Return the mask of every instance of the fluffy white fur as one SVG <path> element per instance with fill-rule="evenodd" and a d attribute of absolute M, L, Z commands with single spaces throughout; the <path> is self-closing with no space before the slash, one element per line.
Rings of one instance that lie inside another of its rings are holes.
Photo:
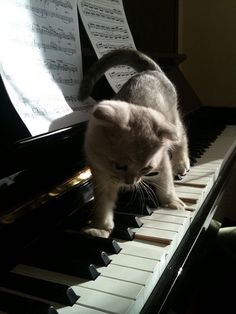
<path fill-rule="evenodd" d="M 89 122 L 85 140 L 85 149 L 87 160 L 93 175 L 95 204 L 93 220 L 83 231 L 89 234 L 108 238 L 114 226 L 113 217 L 113 210 L 116 202 L 119 189 L 125 186 L 139 185 L 141 181 L 151 182 L 154 187 L 161 206 L 171 208 L 184 209 L 185 205 L 177 196 L 174 188 L 173 175 L 179 173 L 184 175 L 189 169 L 189 161 L 186 135 L 177 107 L 177 95 L 174 87 L 157 65 L 151 60 L 154 69 L 138 73 L 128 81 L 114 99 L 100 102 L 95 106 Z M 146 61 L 150 59 L 138 52 L 130 51 L 131 55 L 138 53 L 140 58 L 144 56 Z M 157 171 L 158 175 L 150 176 L 146 175 Z M 171 149 L 172 159 L 168 156 Z M 113 51 L 113 60 L 116 55 Z M 85 81 L 89 81 L 88 75 Z"/>

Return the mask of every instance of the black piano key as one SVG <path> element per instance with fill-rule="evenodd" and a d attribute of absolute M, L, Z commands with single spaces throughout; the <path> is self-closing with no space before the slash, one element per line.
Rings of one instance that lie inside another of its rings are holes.
<path fill-rule="evenodd" d="M 119 238 L 117 239 L 132 241 L 134 237 L 135 233 L 129 228 L 121 228 L 115 227 L 112 232 L 110 236 L 114 238 Z"/>
<path fill-rule="evenodd" d="M 202 155 L 202 153 L 194 149 L 193 149 L 191 150 L 190 151 L 190 155 L 195 157 L 196 158 L 200 158 Z"/>
<path fill-rule="evenodd" d="M 13 273 L 8 273 L 7 275 L 1 278 L 1 285 L 12 290 L 17 290 L 17 291 L 36 296 L 41 298 L 48 299 L 60 303 L 71 306 L 78 300 L 79 296 L 75 294 L 72 288 L 67 285 L 56 283 L 27 276 Z"/>
<path fill-rule="evenodd" d="M 151 208 L 145 203 L 146 204 L 142 204 L 134 202 L 134 203 L 131 204 L 133 205 L 125 206 L 120 205 L 116 207 L 116 211 L 121 212 L 132 214 L 139 215 L 151 215 L 152 213 L 152 212 Z"/>
<path fill-rule="evenodd" d="M 122 226 L 131 227 L 140 228 L 143 224 L 137 216 L 132 214 L 127 213 L 115 212 L 114 217 L 114 221 L 116 226 Z"/>
<path fill-rule="evenodd" d="M 195 166 L 193 165 L 197 163 L 197 159 L 195 157 L 191 156 L 190 157 L 190 166 L 192 166 L 190 167 Z"/>
<path fill-rule="evenodd" d="M 88 263 L 88 261 L 83 259 L 81 260 L 75 258 L 71 256 L 69 258 L 63 251 L 59 252 L 55 252 L 52 248 L 52 252 L 40 250 L 34 251 L 28 251 L 24 256 L 20 262 L 24 264 L 46 269 L 48 270 L 75 276 L 82 277 L 80 278 L 95 280 L 100 274 L 92 263 Z"/>
<path fill-rule="evenodd" d="M 68 237 L 65 233 L 61 232 L 57 233 L 55 237 L 51 237 L 51 238 L 46 245 L 44 241 L 40 242 L 40 249 L 43 250 L 51 251 L 51 247 L 53 247 L 53 256 L 57 255 L 61 251 L 66 255 L 67 259 L 75 259 L 85 264 L 95 264 L 101 266 L 107 266 L 111 261 L 106 252 L 102 251 L 100 248 L 87 246 L 82 249 L 79 245 L 77 240 L 72 237 Z"/>
<path fill-rule="evenodd" d="M 24 263 L 27 265 L 29 265 L 37 267 L 46 269 L 48 270 L 66 274 L 68 275 L 77 276 L 85 279 L 94 280 L 100 275 L 96 268 L 93 264 L 86 265 L 82 265 L 77 261 L 67 261 L 59 262 L 55 260 L 53 262 L 51 261 L 45 260 L 47 261 L 41 261 L 31 260 Z"/>
<path fill-rule="evenodd" d="M 77 230 L 70 229 L 72 230 L 66 230 L 63 234 L 63 236 L 68 238 L 71 241 L 75 241 L 80 249 L 83 250 L 84 248 L 88 248 L 88 247 L 92 249 L 95 248 L 99 248 L 99 249 L 108 253 L 114 254 L 118 254 L 121 250 L 121 249 L 118 243 L 114 239 L 108 238 L 94 237 L 86 235 L 79 234 Z"/>
<path fill-rule="evenodd" d="M 152 210 L 150 209 L 155 208 L 156 208 L 160 206 L 160 205 L 159 201 L 158 201 L 156 196 L 153 194 L 152 193 L 151 197 L 145 199 L 146 207 L 146 213 L 147 211 L 149 216 L 150 215 L 152 214 Z"/>
<path fill-rule="evenodd" d="M 111 261 L 110 257 L 108 256 L 106 252 L 102 251 L 98 248 L 86 248 L 83 250 L 83 254 L 85 254 L 85 259 L 90 263 L 92 263 L 101 266 L 107 266 Z"/>
<path fill-rule="evenodd" d="M 7 312 L 9 314 L 15 314 L 19 313 L 30 314 L 58 314 L 58 311 L 49 303 L 37 300 L 34 300 L 30 298 L 25 296 L 21 296 L 16 294 L 15 295 L 13 291 L 4 291 L 0 290 L 0 310 Z"/>
<path fill-rule="evenodd" d="M 143 211 L 143 213 L 140 214 L 146 216 L 149 215 L 150 215 L 154 212 L 153 211 L 147 204 L 145 207 L 145 211 Z"/>

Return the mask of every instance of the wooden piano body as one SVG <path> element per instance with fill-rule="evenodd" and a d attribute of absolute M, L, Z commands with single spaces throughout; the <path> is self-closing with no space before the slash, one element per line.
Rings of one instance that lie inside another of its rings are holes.
<path fill-rule="evenodd" d="M 236 129 L 235 110 L 231 109 L 202 107 L 199 100 L 180 71 L 178 66 L 184 57 L 177 54 L 176 29 L 176 1 L 159 1 L 157 7 L 161 11 L 157 36 L 161 38 L 159 47 L 141 46 L 142 39 L 135 23 L 136 18 L 131 19 L 132 6 L 124 3 L 132 32 L 138 48 L 146 51 L 157 60 L 177 87 L 181 106 L 189 133 L 191 158 L 193 166 L 189 174 L 181 181 L 176 181 L 176 188 L 180 197 L 187 201 L 187 210 L 182 212 L 156 208 L 147 196 L 144 203 L 136 198 L 131 205 L 125 206 L 131 201 L 125 196 L 115 214 L 116 226 L 111 238 L 107 240 L 86 238 L 77 232 L 89 219 L 91 212 L 93 193 L 89 170 L 87 169 L 83 153 L 83 138 L 86 127 L 84 123 L 40 136 L 31 137 L 17 116 L 1 82 L 1 139 L 2 143 L 0 177 L 0 247 L 1 251 L 0 268 L 0 313 L 58 313 L 62 314 L 83 313 L 95 314 L 104 313 L 167 313 L 168 309 L 174 309 L 175 292 L 181 289 L 181 273 L 186 273 L 200 247 L 204 244 L 205 234 L 221 198 L 235 162 Z M 81 35 L 85 70 L 95 58 L 85 34 Z M 112 92 L 104 79 L 94 91 L 94 98 L 109 97 Z M 172 18 L 169 25 L 164 17 L 171 8 Z M 164 35 L 160 30 L 166 25 Z M 160 54 L 151 52 L 159 50 Z"/>

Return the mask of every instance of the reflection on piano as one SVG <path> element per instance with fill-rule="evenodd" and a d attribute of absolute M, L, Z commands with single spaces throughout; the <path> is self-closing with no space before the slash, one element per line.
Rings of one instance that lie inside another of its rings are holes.
<path fill-rule="evenodd" d="M 163 312 L 172 306 L 171 301 L 186 264 L 190 260 L 195 248 L 202 238 L 214 214 L 229 177 L 236 155 L 236 120 L 235 109 L 201 107 L 198 100 L 179 70 L 177 65 L 182 59 L 182 55 L 158 55 L 158 61 L 177 87 L 181 106 L 183 110 L 189 136 L 192 167 L 190 172 L 181 180 L 175 180 L 177 194 L 187 203 L 187 210 L 181 211 L 160 208 L 145 194 L 140 201 L 139 196 L 121 195 L 115 215 L 115 229 L 109 239 L 84 237 L 78 231 L 90 220 L 93 197 L 90 172 L 86 165 L 83 154 L 83 138 L 86 127 L 84 123 L 31 138 L 20 122 L 20 132 L 13 132 L 7 140 L 6 133 L 1 132 L 6 137 L 0 153 L 1 166 L 0 171 L 0 248 L 1 252 L 0 267 L 0 313 L 44 314 L 49 313 L 70 314 L 81 313 L 85 314 L 114 313 L 154 313 Z M 0 89 L 5 108 L 13 108 L 1 82 Z M 95 91 L 98 97 L 104 97 L 108 91 L 107 85 Z M 92 63 L 90 55 L 87 54 L 87 63 Z M 6 132 L 7 127 L 0 126 Z"/>

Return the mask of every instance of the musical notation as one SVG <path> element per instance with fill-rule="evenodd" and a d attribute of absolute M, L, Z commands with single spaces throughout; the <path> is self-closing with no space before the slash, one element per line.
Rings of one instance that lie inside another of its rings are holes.
<path fill-rule="evenodd" d="M 124 49 L 133 48 L 131 44 L 121 44 L 121 45 L 99 42 L 98 43 L 97 41 L 96 46 L 101 55 L 104 55 L 102 54 L 106 53 L 111 50 L 118 49 Z"/>
<path fill-rule="evenodd" d="M 60 84 L 72 86 L 74 85 L 78 85 L 79 84 L 79 80 L 74 79 L 70 78 L 66 78 L 58 77 L 54 76 L 54 81 Z"/>
<path fill-rule="evenodd" d="M 122 72 L 114 71 L 110 71 L 108 75 L 112 78 L 118 78 L 116 79 L 123 78 L 128 78 L 134 75 L 135 73 L 136 75 L 136 71 L 132 70 L 127 70 L 129 71 L 120 71 Z"/>
<path fill-rule="evenodd" d="M 94 106 L 94 102 L 89 99 L 88 99 L 86 103 L 80 104 L 78 107 L 78 96 L 77 94 L 75 95 L 65 96 L 66 101 L 70 104 L 70 106 L 73 110 L 74 111 L 84 111 L 89 112 Z"/>
<path fill-rule="evenodd" d="M 68 40 L 75 41 L 75 35 L 71 32 L 66 33 L 63 29 L 59 28 L 55 28 L 50 25 L 48 26 L 42 25 L 40 26 L 39 24 L 35 23 L 33 23 L 31 27 L 33 32 L 38 33 L 42 35 L 46 35 L 51 37 L 55 37 L 60 40 L 64 39 Z"/>
<path fill-rule="evenodd" d="M 64 22 L 65 23 L 72 23 L 73 21 L 72 17 L 62 14 L 52 11 L 48 10 L 44 8 L 37 7 L 27 3 L 23 5 L 25 6 L 24 7 L 29 10 L 34 14 L 42 18 L 56 18 Z"/>
<path fill-rule="evenodd" d="M 66 46 L 61 46 L 52 41 L 48 43 L 40 42 L 36 42 L 38 41 L 34 40 L 33 45 L 36 47 L 45 51 L 47 50 L 51 50 L 59 52 L 62 52 L 68 55 L 72 55 L 76 53 L 76 49 L 75 48 L 65 47 Z"/>
<path fill-rule="evenodd" d="M 78 6 L 83 23 L 96 53 L 99 58 L 106 53 L 111 50 L 123 48 L 123 49 L 136 48 L 126 19 L 122 0 L 101 0 L 99 3 L 92 0 L 78 0 Z M 117 68 L 110 70 L 108 70 L 106 76 L 112 88 L 117 92 L 124 83 L 135 73 L 133 69 L 129 69 L 126 67 L 121 68 Z"/>
<path fill-rule="evenodd" d="M 105 40 L 122 40 L 120 41 L 125 40 L 126 40 L 130 37 L 127 35 L 117 35 L 113 33 L 108 34 L 110 33 L 93 32 L 93 31 L 91 32 L 94 37 L 103 38 Z"/>
<path fill-rule="evenodd" d="M 76 95 L 68 95 L 70 96 L 65 96 L 65 99 L 69 102 L 78 102 L 78 96 Z"/>
<path fill-rule="evenodd" d="M 76 1 L 72 0 L 0 0 L 0 9 L 4 8 L 4 15 L 1 19 L 0 23 L 4 31 L 1 48 L 3 79 L 9 95 L 16 110 L 33 136 L 53 129 L 52 122 L 61 118 L 82 105 L 76 100 L 72 101 L 73 97 L 78 94 L 79 84 L 82 78 L 82 60 L 80 44 L 80 39 Z M 88 118 L 86 106 L 81 109 L 81 115 L 78 115 L 78 122 L 83 121 Z M 58 123 L 56 127 L 61 127 Z"/>
<path fill-rule="evenodd" d="M 94 17 L 98 19 L 99 20 L 104 20 L 104 19 L 109 21 L 120 22 L 120 23 L 124 22 L 123 18 L 121 17 L 114 16 L 107 14 L 94 11 L 86 9 L 85 8 L 83 12 L 86 16 L 90 17 Z"/>
<path fill-rule="evenodd" d="M 78 69 L 76 65 L 69 63 L 64 62 L 63 60 L 58 60 L 48 59 L 44 61 L 45 66 L 51 71 L 62 71 L 75 73 L 78 72 Z"/>
<path fill-rule="evenodd" d="M 70 1 L 66 0 L 44 0 L 45 4 L 49 3 L 53 3 L 57 8 L 60 7 L 61 7 L 65 9 L 73 10 L 72 3 L 71 5 Z"/>
<path fill-rule="evenodd" d="M 91 29 L 102 30 L 102 31 L 117 32 L 127 34 L 128 34 L 128 30 L 124 27 L 120 26 L 112 26 L 101 24 L 92 23 L 88 23 L 88 26 L 91 31 L 93 30 Z"/>
<path fill-rule="evenodd" d="M 87 1 L 81 1 L 81 6 L 83 9 L 83 10 L 87 9 L 96 12 L 101 15 L 105 13 L 108 14 L 113 15 L 117 15 L 122 16 L 122 11 L 119 9 L 114 7 L 102 6 L 95 5 L 94 3 L 91 3 Z"/>

